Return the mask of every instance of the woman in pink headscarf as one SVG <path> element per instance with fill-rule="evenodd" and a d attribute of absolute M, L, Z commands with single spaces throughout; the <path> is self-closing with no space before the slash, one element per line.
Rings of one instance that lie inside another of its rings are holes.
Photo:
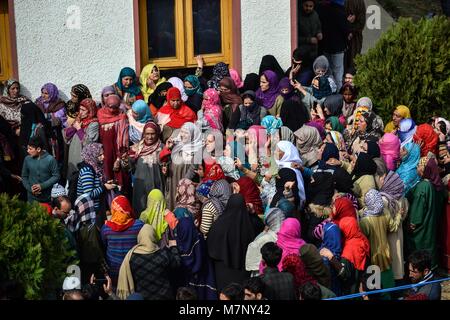
<path fill-rule="evenodd" d="M 278 266 L 279 271 L 282 272 L 282 262 L 283 258 L 290 254 L 294 254 L 298 255 L 301 247 L 306 243 L 301 237 L 301 225 L 298 219 L 294 218 L 286 218 L 283 222 L 279 231 L 277 235 L 277 240 L 276 244 L 283 250 L 282 254 L 282 258 Z"/>
<path fill-rule="evenodd" d="M 230 68 L 232 69 L 229 69 L 230 76 L 233 80 L 233 81 L 238 89 L 241 89 L 244 85 L 239 74 L 237 70 Z"/>
<path fill-rule="evenodd" d="M 387 133 L 380 139 L 379 144 L 381 155 L 386 164 L 388 169 L 394 171 L 397 169 L 397 163 L 400 159 L 400 147 L 401 143 L 399 138 L 395 135 L 391 133 Z"/>
<path fill-rule="evenodd" d="M 209 89 L 204 92 L 203 96 L 202 109 L 198 112 L 197 116 L 201 125 L 202 129 L 215 129 L 219 130 L 223 132 L 222 115 L 222 108 L 220 104 L 220 97 L 218 92 L 214 89 Z"/>

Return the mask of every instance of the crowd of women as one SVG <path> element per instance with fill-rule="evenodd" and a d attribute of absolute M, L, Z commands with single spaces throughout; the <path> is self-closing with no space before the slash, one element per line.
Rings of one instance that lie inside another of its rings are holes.
<path fill-rule="evenodd" d="M 146 299 L 174 299 L 176 288 L 193 287 L 199 299 L 217 299 L 220 291 L 231 283 L 242 283 L 248 278 L 264 274 L 265 265 L 261 261 L 261 247 L 274 241 L 283 252 L 277 269 L 294 274 L 296 287 L 308 282 L 319 283 L 338 295 L 359 292 L 368 265 L 380 267 L 382 287 L 389 288 L 405 279 L 405 262 L 407 255 L 419 249 L 429 250 L 433 258 L 433 270 L 439 266 L 443 212 L 448 204 L 450 121 L 434 116 L 428 123 L 416 124 L 406 105 L 393 106 L 392 121 L 385 126 L 369 97 L 359 97 L 350 73 L 345 74 L 342 87 L 338 89 L 325 56 L 319 56 L 311 67 L 310 87 L 295 80 L 302 68 L 295 66 L 285 73 L 273 56 L 264 56 L 258 74 L 248 74 L 243 82 L 237 71 L 222 63 L 215 64 L 210 79 L 205 79 L 201 63 L 194 74 L 166 80 L 155 64 L 145 65 L 138 78 L 131 68 L 122 69 L 115 84 L 102 89 L 100 103 L 93 100 L 90 90 L 83 83 L 72 86 L 70 101 L 63 101 L 55 84 L 42 85 L 41 96 L 34 102 L 22 95 L 19 81 L 9 79 L 0 98 L 2 188 L 11 195 L 24 193 L 21 182 L 21 170 L 30 138 L 40 138 L 46 151 L 56 159 L 60 173 L 59 183 L 53 187 L 51 207 L 68 198 L 72 208 L 61 220 L 74 238 L 84 278 L 107 272 L 119 297 L 123 299 L 136 291 Z M 100 250 L 93 251 L 91 244 L 97 238 Z M 301 64 L 301 57 L 296 50 L 293 61 Z M 63 196 L 73 193 L 72 199 Z"/>

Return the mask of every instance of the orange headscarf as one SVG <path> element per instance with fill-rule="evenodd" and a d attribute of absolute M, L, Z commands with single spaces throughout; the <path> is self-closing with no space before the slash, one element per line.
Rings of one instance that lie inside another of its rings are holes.
<path fill-rule="evenodd" d="M 126 197 L 121 195 L 122 196 L 118 196 L 112 201 L 111 206 L 112 219 L 106 223 L 112 230 L 117 232 L 121 232 L 126 230 L 133 225 L 135 220 L 132 216 L 133 211 L 131 205 Z"/>

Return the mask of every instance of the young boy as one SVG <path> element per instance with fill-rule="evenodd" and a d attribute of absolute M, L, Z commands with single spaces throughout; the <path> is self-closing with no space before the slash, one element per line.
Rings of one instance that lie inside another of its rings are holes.
<path fill-rule="evenodd" d="M 22 172 L 23 185 L 27 191 L 28 200 L 29 202 L 36 201 L 40 203 L 44 203 L 49 204 L 51 200 L 51 191 L 54 184 L 58 182 L 60 175 L 56 159 L 50 155 L 44 150 L 42 141 L 37 137 L 33 137 L 29 140 L 27 149 L 28 155 L 24 161 Z"/>

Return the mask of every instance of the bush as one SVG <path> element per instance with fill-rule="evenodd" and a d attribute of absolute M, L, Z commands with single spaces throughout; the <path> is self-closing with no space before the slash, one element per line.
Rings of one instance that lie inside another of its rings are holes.
<path fill-rule="evenodd" d="M 390 120 L 395 107 L 400 104 L 410 107 L 413 119 L 418 123 L 425 122 L 431 115 L 438 115 L 449 118 L 450 114 L 450 61 L 450 19 L 441 16 L 430 19 L 422 19 L 416 23 L 409 19 L 401 19 L 382 35 L 375 47 L 369 50 L 365 55 L 359 56 L 355 60 L 358 72 L 355 77 L 355 84 L 359 87 L 361 96 L 367 96 L 372 98 L 377 113 L 386 121 Z"/>
<path fill-rule="evenodd" d="M 0 194 L 0 281 L 14 280 L 19 282 L 25 290 L 25 299 L 47 299 L 54 296 L 57 290 L 61 287 L 66 274 L 66 270 L 75 255 L 74 251 L 69 250 L 68 242 L 65 236 L 64 228 L 58 220 L 53 218 L 37 203 L 30 204 L 21 201 L 16 197 L 11 199 L 5 194 Z"/>

